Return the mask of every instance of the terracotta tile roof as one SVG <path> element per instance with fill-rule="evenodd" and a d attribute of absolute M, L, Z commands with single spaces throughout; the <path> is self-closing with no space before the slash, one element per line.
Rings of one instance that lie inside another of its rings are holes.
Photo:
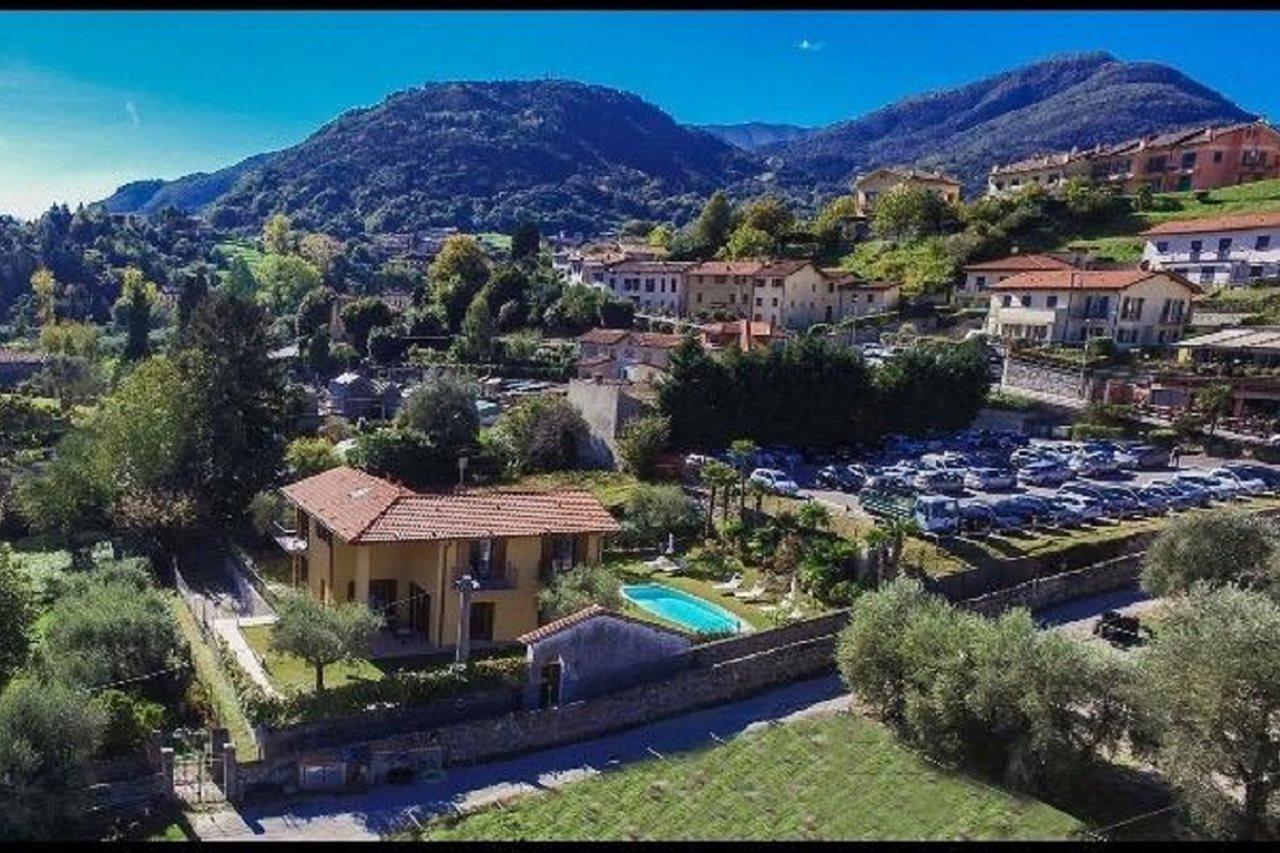
<path fill-rule="evenodd" d="M 1205 233 L 1280 227 L 1280 211 L 1240 214 L 1185 220 L 1178 220 L 1161 223 L 1141 233 L 1140 236 L 1148 236 Z"/>
<path fill-rule="evenodd" d="M 347 542 L 372 542 L 524 536 L 557 533 L 609 532 L 620 529 L 616 521 L 589 491 L 567 490 L 534 493 L 524 492 L 478 491 L 430 494 L 419 493 L 345 465 L 307 478 L 282 489 L 287 498 Z"/>
<path fill-rule="evenodd" d="M 760 268 L 755 274 L 760 276 L 779 277 L 789 276 L 808 266 L 813 266 L 811 261 L 800 259 L 788 259 L 769 262 Z"/>
<path fill-rule="evenodd" d="M 687 270 L 688 274 L 703 275 L 756 275 L 762 267 L 766 266 L 766 261 L 754 260 L 740 260 L 738 261 L 707 261 L 699 263 Z"/>
<path fill-rule="evenodd" d="M 961 186 L 962 182 L 952 176 L 942 172 L 935 172 L 913 168 L 897 167 L 882 167 L 865 174 L 857 176 L 855 180 L 855 186 L 877 174 L 884 173 L 890 174 L 904 180 L 917 180 L 939 182 L 957 186 Z"/>
<path fill-rule="evenodd" d="M 1070 270 L 1075 268 L 1071 263 L 1048 255 L 1032 253 L 1023 255 L 1015 254 L 1006 257 L 964 266 L 964 271 L 1012 271 L 1016 272 L 1031 271 Z"/>
<path fill-rule="evenodd" d="M 637 346 L 644 347 L 670 349 L 678 345 L 682 339 L 681 335 L 665 333 L 649 332 L 632 332 L 632 339 Z"/>
<path fill-rule="evenodd" d="M 613 362 L 613 358 L 605 353 L 588 358 L 579 359 L 578 367 L 593 367 Z"/>
<path fill-rule="evenodd" d="M 629 329 L 622 329 L 592 328 L 578 337 L 580 343 L 603 345 L 616 345 L 631 333 Z"/>
<path fill-rule="evenodd" d="M 629 622 L 651 629 L 687 638 L 688 634 L 680 630 L 644 620 L 616 611 L 605 608 L 597 604 L 593 604 L 588 607 L 539 627 L 516 638 L 522 644 L 529 645 L 594 618 L 607 617 Z"/>
<path fill-rule="evenodd" d="M 627 259 L 614 262 L 608 265 L 609 270 L 613 272 L 645 274 L 679 274 L 684 272 L 695 265 L 695 262 L 685 261 L 671 261 Z"/>
<path fill-rule="evenodd" d="M 343 539 L 349 541 L 356 537 L 399 498 L 413 493 L 407 489 L 356 469 L 344 466 L 329 470 L 286 486 L 282 490 L 286 497 Z"/>
<path fill-rule="evenodd" d="M 1193 293 L 1200 293 L 1200 288 L 1181 276 L 1167 271 L 1134 269 L 1080 271 L 1075 269 L 1027 272 L 1014 275 L 990 286 L 989 290 L 997 291 L 1044 290 L 1084 290 L 1119 291 L 1153 277 L 1164 277 L 1183 285 Z"/>
<path fill-rule="evenodd" d="M 45 361 L 44 356 L 39 352 L 9 348 L 0 348 L 0 363 L 15 364 L 36 364 Z"/>

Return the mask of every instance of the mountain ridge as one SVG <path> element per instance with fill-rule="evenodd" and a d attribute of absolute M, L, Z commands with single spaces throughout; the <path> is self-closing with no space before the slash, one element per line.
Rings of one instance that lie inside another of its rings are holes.
<path fill-rule="evenodd" d="M 852 119 L 810 130 L 787 124 L 684 125 L 632 92 L 569 80 L 458 81 L 426 84 L 390 94 L 379 103 L 343 112 L 295 146 L 247 159 L 225 169 L 185 176 L 173 182 L 141 181 L 126 184 L 101 204 L 116 212 L 154 212 L 168 203 L 204 215 L 219 229 L 252 230 L 273 213 L 286 212 L 302 227 L 347 236 L 448 225 L 477 230 L 506 230 L 525 215 L 547 228 L 602 233 L 631 218 L 688 222 L 714 189 L 725 188 L 738 198 L 774 191 L 809 209 L 847 188 L 856 173 L 888 164 L 949 170 L 962 179 L 970 196 L 981 189 L 991 165 L 1047 150 L 1064 150 L 1197 124 L 1222 124 L 1256 117 L 1172 67 L 1146 62 L 1124 62 L 1103 51 L 1055 56 L 957 87 L 911 96 Z"/>

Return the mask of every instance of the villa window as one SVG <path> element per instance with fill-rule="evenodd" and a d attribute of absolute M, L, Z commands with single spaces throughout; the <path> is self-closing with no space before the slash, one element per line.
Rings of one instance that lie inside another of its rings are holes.
<path fill-rule="evenodd" d="M 771 301 L 771 307 L 778 307 L 779 301 L 777 297 L 773 297 Z"/>
<path fill-rule="evenodd" d="M 1181 167 L 1184 169 L 1189 169 L 1194 168 L 1196 160 L 1196 152 L 1187 152 L 1182 154 L 1181 163 Z"/>
<path fill-rule="evenodd" d="M 470 540 L 468 550 L 468 569 L 474 577 L 486 577 L 491 575 L 493 543 L 491 539 Z"/>
<path fill-rule="evenodd" d="M 1020 296 L 1020 302 L 1022 307 L 1031 307 L 1032 303 L 1032 295 L 1027 294 Z"/>
<path fill-rule="evenodd" d="M 1218 242 L 1218 251 L 1221 253 L 1225 253 L 1230 250 L 1232 243 L 1232 238 L 1221 238 Z"/>
<path fill-rule="evenodd" d="M 975 278 L 975 285 L 976 289 L 980 290 L 985 289 L 986 285 L 986 276 L 980 275 Z"/>
<path fill-rule="evenodd" d="M 1012 297 L 1009 295 L 1004 295 L 1002 298 L 1002 307 L 1009 308 L 1012 304 Z"/>
<path fill-rule="evenodd" d="M 1160 241 L 1156 243 L 1156 251 L 1161 254 L 1166 254 L 1168 251 L 1169 245 L 1167 241 Z"/>
<path fill-rule="evenodd" d="M 1223 152 L 1219 150 L 1215 150 L 1213 153 L 1213 161 L 1215 164 L 1223 162 Z"/>
<path fill-rule="evenodd" d="M 1262 277 L 1264 273 L 1264 267 L 1259 265 L 1260 266 L 1250 266 L 1249 271 L 1249 277 L 1252 279 L 1257 279 Z"/>
<path fill-rule="evenodd" d="M 1255 241 L 1255 251 L 1264 251 L 1270 249 L 1271 235 L 1259 235 Z"/>
<path fill-rule="evenodd" d="M 1058 297 L 1055 293 L 1055 295 L 1050 295 L 1046 297 L 1046 308 L 1056 308 L 1058 303 Z"/>

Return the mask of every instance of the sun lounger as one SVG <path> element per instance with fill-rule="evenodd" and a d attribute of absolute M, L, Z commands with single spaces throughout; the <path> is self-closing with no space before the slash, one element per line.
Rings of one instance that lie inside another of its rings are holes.
<path fill-rule="evenodd" d="M 755 587 L 748 591 L 736 591 L 733 593 L 735 598 L 743 599 L 760 598 L 765 594 L 765 587 L 761 584 L 757 583 Z"/>
<path fill-rule="evenodd" d="M 742 574 L 735 574 L 727 581 L 712 584 L 712 588 L 716 590 L 730 592 L 735 591 L 741 586 L 743 579 Z"/>

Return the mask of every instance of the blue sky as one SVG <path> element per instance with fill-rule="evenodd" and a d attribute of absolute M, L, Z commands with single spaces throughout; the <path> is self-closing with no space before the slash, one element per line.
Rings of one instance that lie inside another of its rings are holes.
<path fill-rule="evenodd" d="M 1125 60 L 1154 60 L 1172 65 L 1251 110 L 1280 119 L 1280 92 L 1265 46 L 1280 43 L 1280 13 L 928 12 L 508 13 L 504 12 L 268 13 L 190 12 L 0 13 L 0 213 L 33 216 L 54 200 L 72 203 L 100 198 L 125 181 L 219 168 L 252 154 L 293 144 L 346 109 L 378 102 L 390 92 L 435 80 L 566 77 L 635 91 L 686 123 L 724 123 L 755 120 L 815 125 L 853 117 L 904 96 L 961 84 L 1058 52 L 1104 49 Z"/>

